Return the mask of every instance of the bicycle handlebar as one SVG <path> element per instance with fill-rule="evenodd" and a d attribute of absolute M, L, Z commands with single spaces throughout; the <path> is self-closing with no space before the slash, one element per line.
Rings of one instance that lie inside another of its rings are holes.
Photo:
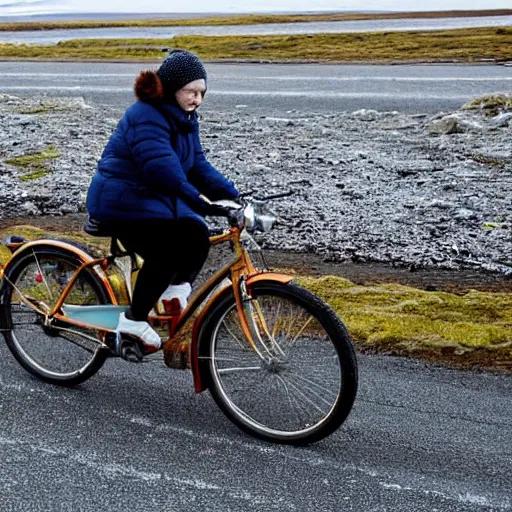
<path fill-rule="evenodd" d="M 223 217 L 227 218 L 230 226 L 233 227 L 245 228 L 249 230 L 258 229 L 265 232 L 270 230 L 275 220 L 275 216 L 266 209 L 266 204 L 269 200 L 281 198 L 290 196 L 294 194 L 295 190 L 288 190 L 288 191 L 261 197 L 253 197 L 253 201 L 248 201 L 243 205 L 230 205 L 230 200 L 213 202 L 204 196 L 202 198 L 206 205 L 206 214 L 210 216 Z M 252 195 L 253 191 L 250 191 L 240 194 L 239 198 Z"/>
<path fill-rule="evenodd" d="M 254 199 L 258 201 L 266 201 L 281 198 L 290 196 L 296 193 L 292 190 L 288 190 L 290 191 L 275 194 L 267 196 L 259 197 L 255 196 Z"/>
<path fill-rule="evenodd" d="M 254 200 L 259 201 L 266 201 L 279 198 L 286 197 L 293 195 L 296 191 L 292 190 L 288 190 L 288 191 L 275 194 L 267 196 L 253 196 L 254 192 L 254 190 L 250 190 L 242 193 L 238 196 L 241 198 L 252 196 Z"/>

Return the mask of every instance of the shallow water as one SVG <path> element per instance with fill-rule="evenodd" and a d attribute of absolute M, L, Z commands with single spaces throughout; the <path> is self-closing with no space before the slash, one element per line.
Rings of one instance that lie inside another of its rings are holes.
<path fill-rule="evenodd" d="M 512 26 L 512 16 L 494 16 L 490 17 L 427 19 L 406 19 L 368 20 L 333 22 L 319 22 L 276 24 L 219 26 L 147 27 L 110 28 L 14 32 L 0 32 L 0 42 L 26 44 L 55 44 L 61 41 L 74 39 L 113 38 L 170 38 L 177 35 L 281 35 L 327 33 L 344 33 L 386 31 L 429 30 L 508 26 Z"/>

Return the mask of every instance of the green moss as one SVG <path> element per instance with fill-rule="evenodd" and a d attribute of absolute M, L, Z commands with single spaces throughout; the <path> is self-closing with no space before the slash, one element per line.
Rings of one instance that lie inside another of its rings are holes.
<path fill-rule="evenodd" d="M 24 237 L 27 241 L 45 238 L 65 240 L 69 241 L 76 242 L 87 248 L 87 251 L 94 257 L 101 257 L 99 256 L 105 254 L 110 246 L 110 239 L 106 238 L 100 238 L 91 236 L 82 231 L 70 233 L 68 232 L 64 233 L 57 231 L 50 231 L 27 225 L 15 225 L 0 230 L 0 240 L 7 238 L 7 236 L 15 234 Z M 4 264 L 10 256 L 10 252 L 4 246 L 0 245 L 0 264 Z"/>
<path fill-rule="evenodd" d="M 485 155 L 475 154 L 471 157 L 473 161 L 481 164 L 490 166 L 502 169 L 504 168 L 506 164 L 504 159 L 497 158 Z"/>
<path fill-rule="evenodd" d="M 47 175 L 49 171 L 47 170 L 40 170 L 32 172 L 31 173 L 20 176 L 20 180 L 25 181 L 38 179 Z"/>
<path fill-rule="evenodd" d="M 6 246 L 2 245 L 0 245 L 0 266 L 6 262 L 10 257 L 11 255 L 10 251 Z"/>
<path fill-rule="evenodd" d="M 482 111 L 489 116 L 494 116 L 503 111 L 512 111 L 512 95 L 506 94 L 491 94 L 478 97 L 464 104 L 460 109 L 467 110 L 477 110 Z"/>
<path fill-rule="evenodd" d="M 486 230 L 495 229 L 500 227 L 500 224 L 495 222 L 484 222 L 482 225 L 482 230 Z"/>
<path fill-rule="evenodd" d="M 29 108 L 19 111 L 20 114 L 27 115 L 40 114 L 44 114 L 49 112 L 54 111 L 58 108 L 54 104 L 53 106 L 49 105 L 44 105 L 37 107 Z"/>
<path fill-rule="evenodd" d="M 6 163 L 15 166 L 24 172 L 19 178 L 24 181 L 37 179 L 47 175 L 51 167 L 51 162 L 60 156 L 60 152 L 53 146 L 51 146 L 36 152 L 11 158 L 5 160 Z"/>
<path fill-rule="evenodd" d="M 35 105 L 30 107 L 22 108 L 16 112 L 20 113 L 18 114 L 29 115 L 44 114 L 56 111 L 65 110 L 54 102 L 48 102 L 44 100 L 41 100 L 38 105 Z"/>
<path fill-rule="evenodd" d="M 504 293 L 490 293 L 470 291 L 463 295 L 458 295 L 441 292 L 430 292 L 394 284 L 388 284 L 377 286 L 357 286 L 337 277 L 321 278 L 311 278 L 303 277 L 297 279 L 301 284 L 320 296 L 329 303 L 346 323 L 350 333 L 357 342 L 366 347 L 400 347 L 401 349 L 413 351 L 420 348 L 431 348 L 449 347 L 462 351 L 472 350 L 476 348 L 494 349 L 509 354 L 512 343 L 512 295 Z"/>

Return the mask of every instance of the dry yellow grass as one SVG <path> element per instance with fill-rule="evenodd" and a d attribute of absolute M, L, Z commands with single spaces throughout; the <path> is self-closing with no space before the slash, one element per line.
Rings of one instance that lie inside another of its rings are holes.
<path fill-rule="evenodd" d="M 206 60 L 296 61 L 321 62 L 442 62 L 452 61 L 468 63 L 489 59 L 498 62 L 512 60 L 512 27 L 415 32 L 390 32 L 346 34 L 325 34 L 278 36 L 184 36 L 167 40 L 157 39 L 94 39 L 65 41 L 53 46 L 19 45 L 5 44 L 0 46 L 0 57 L 22 59 L 67 59 L 72 60 L 91 59 L 155 61 L 162 59 L 162 47 L 176 47 L 193 51 Z"/>

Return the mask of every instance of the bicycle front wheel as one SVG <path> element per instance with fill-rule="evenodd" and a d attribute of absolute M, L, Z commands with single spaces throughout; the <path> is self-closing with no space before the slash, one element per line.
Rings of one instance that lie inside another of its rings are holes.
<path fill-rule="evenodd" d="M 199 352 L 201 363 L 208 376 L 210 392 L 224 413 L 245 432 L 268 441 L 289 444 L 307 444 L 318 441 L 335 431 L 346 419 L 354 402 L 357 389 L 357 364 L 354 350 L 346 330 L 332 309 L 317 297 L 299 286 L 268 281 L 253 286 L 250 290 L 252 298 L 249 307 L 257 340 L 254 347 L 250 345 L 241 327 L 233 294 L 226 296 L 216 307 L 201 333 Z"/>
<path fill-rule="evenodd" d="M 53 308 L 62 292 L 83 261 L 71 251 L 64 248 L 41 245 L 22 251 L 9 267 L 3 280 L 0 293 L 2 314 L 0 322 L 7 345 L 14 356 L 23 368 L 44 381 L 67 386 L 75 385 L 84 381 L 94 375 L 103 364 L 109 352 L 100 344 L 97 333 L 89 329 L 69 326 L 48 325 L 45 314 Z M 106 304 L 110 302 L 107 292 L 99 277 L 90 268 L 82 271 L 65 301 L 65 305 L 93 305 Z"/>

